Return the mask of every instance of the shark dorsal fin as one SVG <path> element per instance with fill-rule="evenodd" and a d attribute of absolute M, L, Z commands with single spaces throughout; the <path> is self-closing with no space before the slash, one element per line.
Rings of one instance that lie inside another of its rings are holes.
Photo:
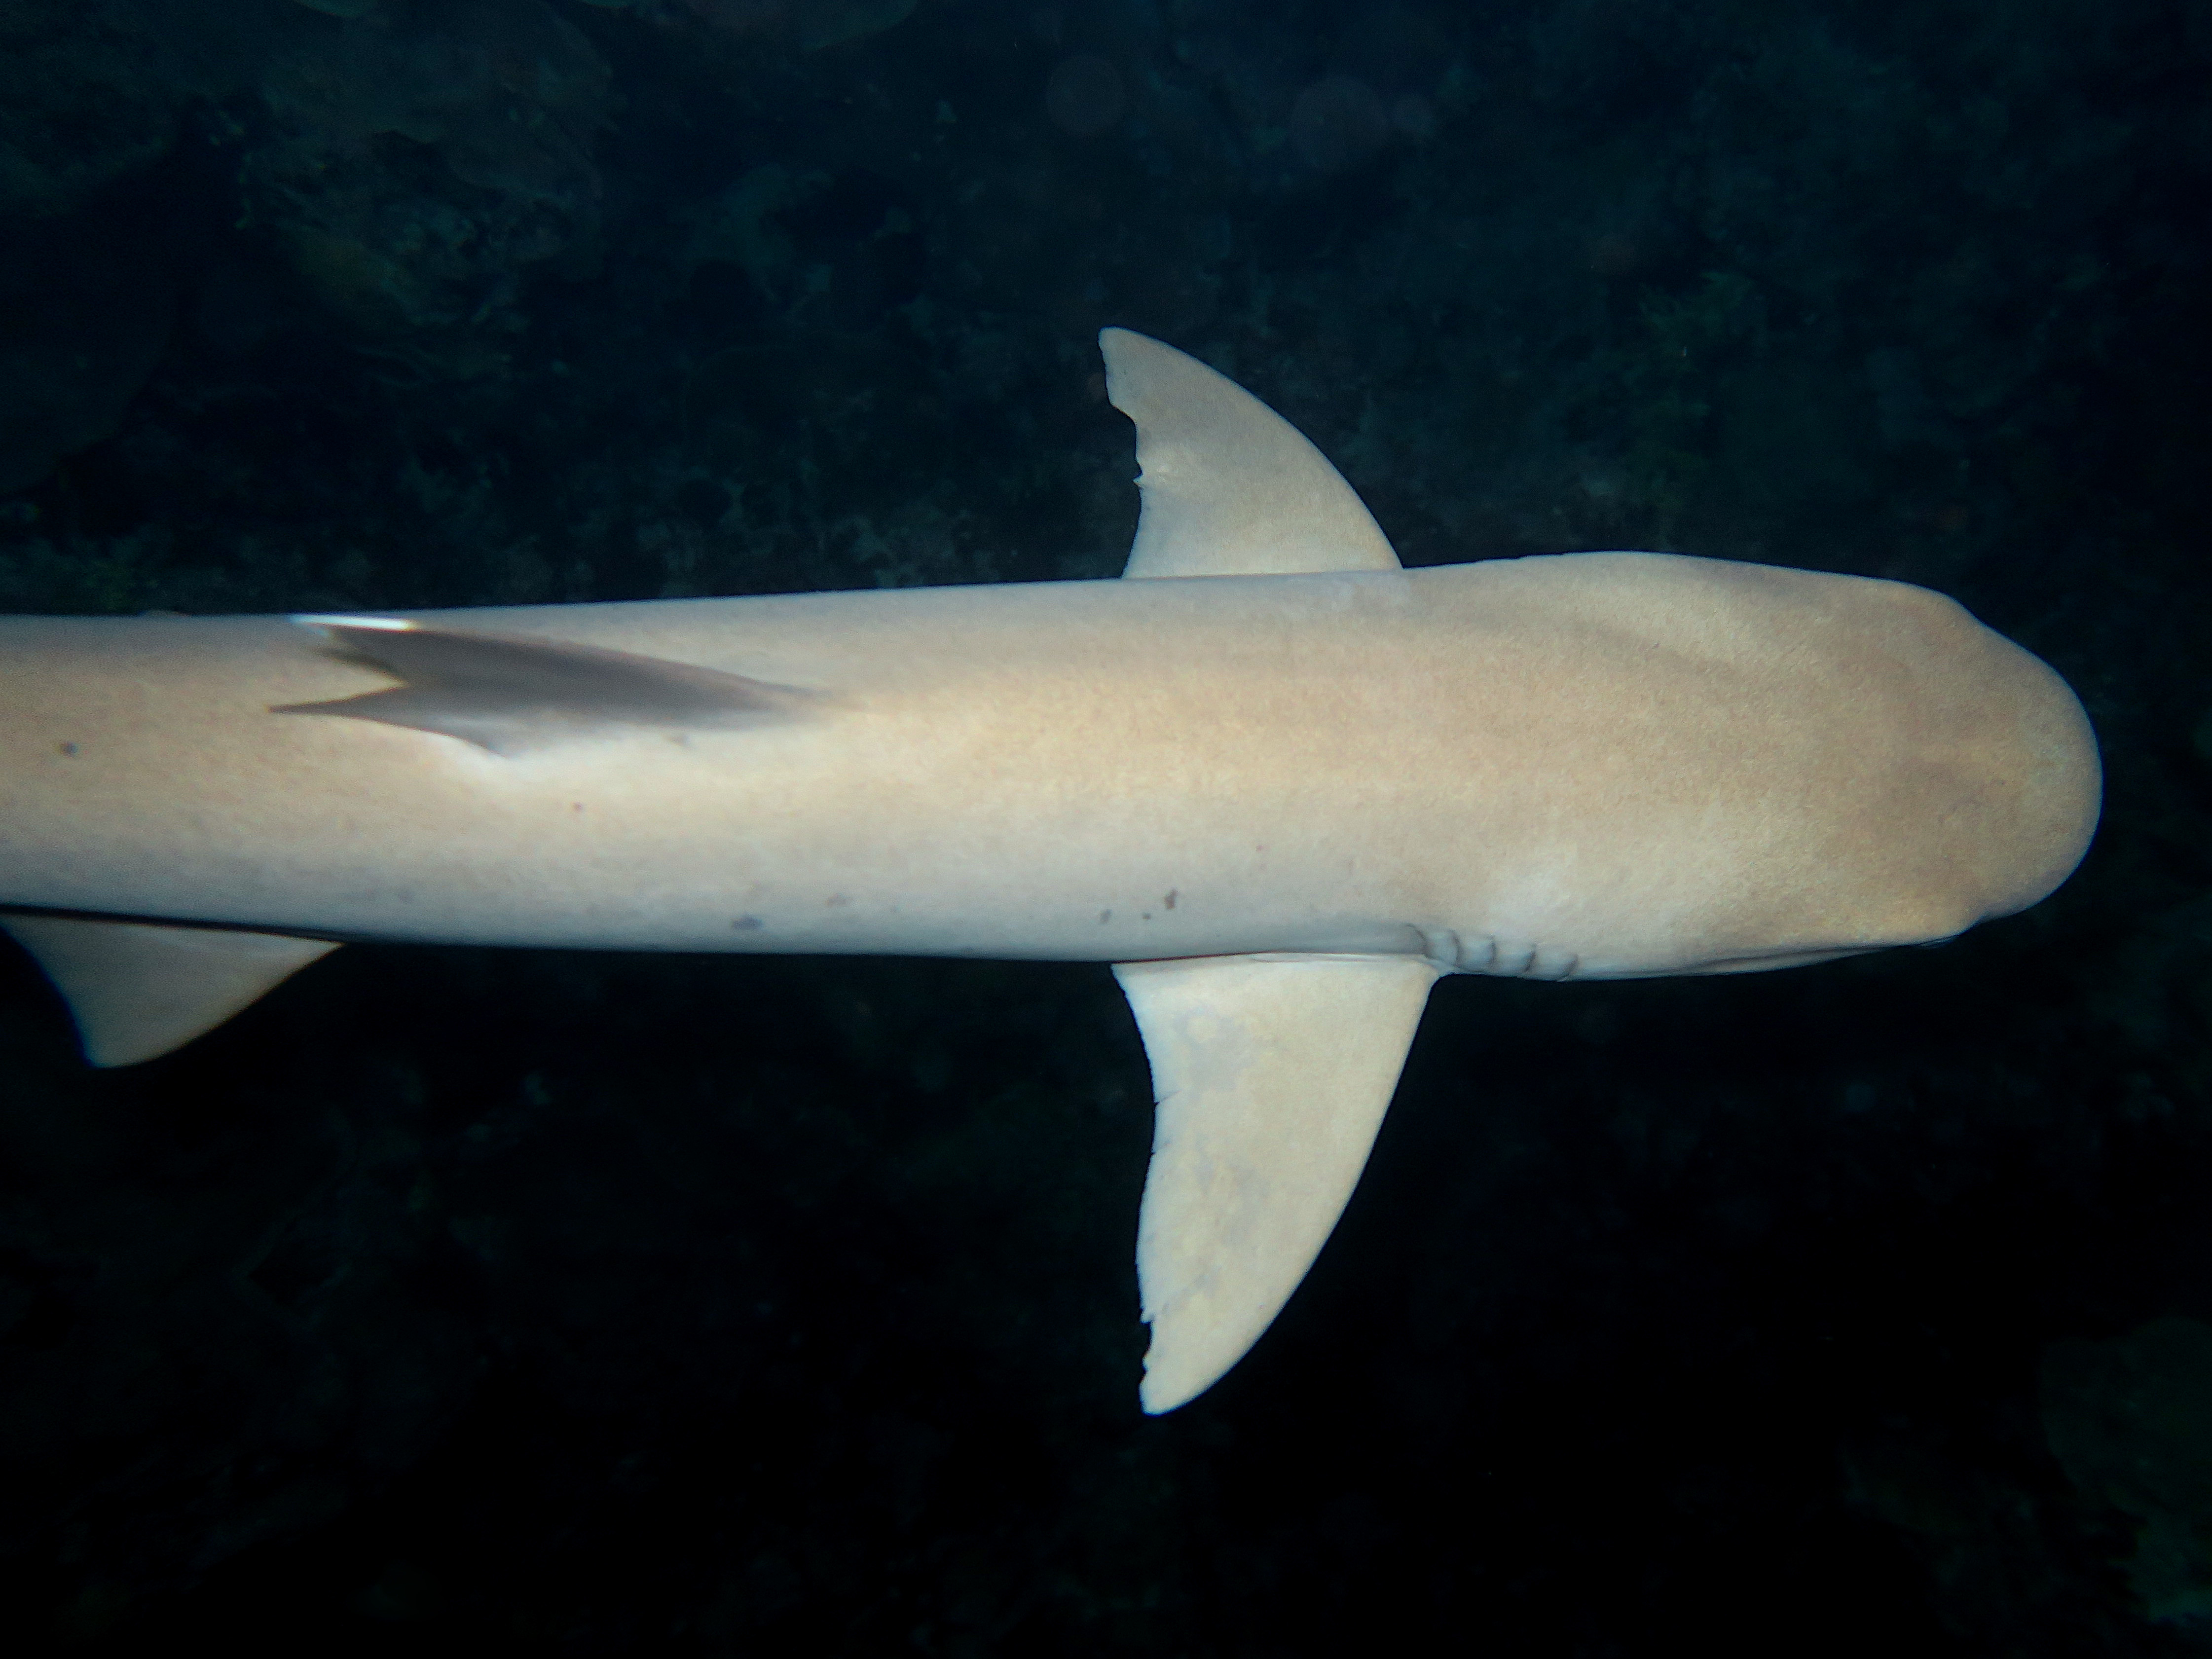
<path fill-rule="evenodd" d="M 294 973 L 337 947 L 334 941 L 244 931 L 91 918 L 17 915 L 0 923 L 32 955 L 70 1006 L 87 1059 L 99 1067 L 130 1065 L 166 1054 L 231 1018 Z"/>
<path fill-rule="evenodd" d="M 270 712 L 343 716 L 442 733 L 502 755 L 614 726 L 716 729 L 753 725 L 801 711 L 811 694 L 692 665 L 561 641 L 426 625 L 405 618 L 301 615 L 293 619 L 404 682 L 400 686 L 343 699 L 278 706 Z"/>
<path fill-rule="evenodd" d="M 1355 1187 L 1393 1091 L 1437 967 L 1422 957 L 1267 955 L 1120 963 L 1114 969 L 1135 1013 L 1152 1072 L 1156 1133 L 1139 1221 L 1138 1266 L 1143 1316 L 1152 1328 L 1139 1401 L 1148 1413 L 1172 1410 L 1210 1386 L 1245 1353 L 1279 1311 L 1316 1259 Z"/>
<path fill-rule="evenodd" d="M 1130 577 L 1187 577 L 1399 569 L 1395 552 L 1357 495 L 1322 453 L 1286 421 L 1228 379 L 1182 351 L 1128 330 L 1108 327 L 1100 335 L 1109 399 L 1136 424 L 1141 517 L 1124 574 Z"/>

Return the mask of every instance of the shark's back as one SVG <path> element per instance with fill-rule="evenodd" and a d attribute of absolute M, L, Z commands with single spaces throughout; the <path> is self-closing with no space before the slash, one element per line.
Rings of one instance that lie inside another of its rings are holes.
<path fill-rule="evenodd" d="M 0 912 L 68 999 L 92 1060 L 126 1064 L 176 1048 L 343 939 L 1049 957 L 1113 962 L 1144 1036 L 1158 1109 L 1137 1255 L 1152 1346 L 1142 1401 L 1165 1411 L 1206 1388 L 1255 1340 L 1311 1262 L 1358 1178 L 1433 978 L 1450 971 L 1565 977 L 1750 970 L 1942 937 L 2035 902 L 2074 867 L 2098 815 L 2097 748 L 2079 705 L 2055 673 L 1940 596 L 1897 584 L 1648 553 L 1581 553 L 1407 571 L 1346 481 L 1293 428 L 1217 373 L 1157 342 L 1114 329 L 1103 335 L 1111 398 L 1137 422 L 1142 510 L 1125 580 L 347 617 L 0 620 Z"/>

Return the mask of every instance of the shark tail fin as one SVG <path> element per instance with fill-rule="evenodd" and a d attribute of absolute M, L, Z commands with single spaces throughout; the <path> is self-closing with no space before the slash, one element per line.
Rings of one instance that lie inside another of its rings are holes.
<path fill-rule="evenodd" d="M 17 915 L 0 923 L 35 959 L 69 1005 L 88 1060 L 100 1067 L 133 1064 L 167 1054 L 229 1018 L 295 972 L 336 948 L 336 942 L 236 930 L 90 918 Z"/>

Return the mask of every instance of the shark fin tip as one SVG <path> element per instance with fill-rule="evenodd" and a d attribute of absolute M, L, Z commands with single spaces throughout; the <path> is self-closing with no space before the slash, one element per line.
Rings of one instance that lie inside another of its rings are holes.
<path fill-rule="evenodd" d="M 342 629 L 365 629 L 394 633 L 416 631 L 420 625 L 410 620 L 384 617 L 337 614 L 295 613 L 288 617 L 291 623 L 324 633 Z"/>

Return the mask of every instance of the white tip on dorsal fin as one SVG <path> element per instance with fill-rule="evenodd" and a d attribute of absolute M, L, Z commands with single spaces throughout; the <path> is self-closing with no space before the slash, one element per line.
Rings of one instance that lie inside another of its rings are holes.
<path fill-rule="evenodd" d="M 1398 569 L 1395 551 L 1357 495 L 1326 459 L 1291 424 L 1231 380 L 1179 350 L 1131 331 L 1108 327 L 1100 333 L 1109 399 L 1137 424 L 1141 517 L 1124 575 L 1131 577 L 1180 577 Z"/>
<path fill-rule="evenodd" d="M 1175 1409 L 1212 1385 L 1246 1352 L 1281 1310 L 1316 1257 L 1354 1188 L 1390 1099 L 1437 967 L 1423 957 L 1264 955 L 1116 964 L 1115 971 L 1133 1007 L 1147 1050 L 1157 1103 L 1154 1145 L 1140 1211 L 1137 1256 L 1143 1316 L 1152 1328 L 1139 1403 L 1151 1414 Z"/>
<path fill-rule="evenodd" d="M 798 714 L 810 707 L 811 693 L 696 665 L 566 641 L 427 625 L 411 619 L 365 616 L 296 615 L 293 620 L 404 682 L 399 686 L 343 699 L 278 706 L 270 712 L 342 716 L 441 733 L 503 755 L 611 727 L 642 726 L 696 730 L 746 726 Z"/>
<path fill-rule="evenodd" d="M 10 915 L 0 923 L 35 959 L 70 1006 L 87 1059 L 98 1067 L 133 1064 L 166 1054 L 231 1018 L 294 973 L 336 948 L 336 942 L 228 929 L 50 915 Z"/>

